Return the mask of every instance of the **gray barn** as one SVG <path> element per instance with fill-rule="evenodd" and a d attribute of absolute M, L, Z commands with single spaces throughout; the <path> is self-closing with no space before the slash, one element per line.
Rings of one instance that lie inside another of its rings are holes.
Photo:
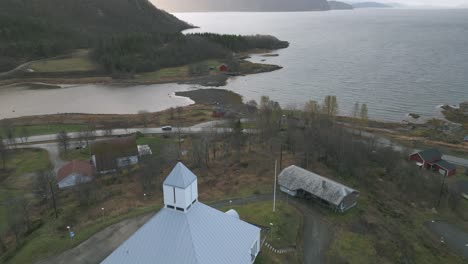
<path fill-rule="evenodd" d="M 315 199 L 325 204 L 335 210 L 340 212 L 344 212 L 353 207 L 356 206 L 359 192 L 353 189 L 334 181 L 294 165 L 286 168 L 282 171 L 278 177 L 278 182 L 282 191 L 292 196 L 306 198 Z"/>

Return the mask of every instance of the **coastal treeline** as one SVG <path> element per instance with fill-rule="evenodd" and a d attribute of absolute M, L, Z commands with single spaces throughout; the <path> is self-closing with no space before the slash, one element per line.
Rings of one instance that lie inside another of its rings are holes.
<path fill-rule="evenodd" d="M 287 47 L 288 43 L 271 36 L 242 36 L 211 34 L 159 34 L 135 33 L 133 34 L 117 35 L 100 39 L 94 49 L 93 56 L 97 62 L 104 66 L 107 71 L 113 73 L 126 73 L 154 71 L 162 68 L 169 67 L 179 66 L 197 62 L 209 59 L 219 59 L 227 61 L 231 60 L 234 52 L 246 51 L 256 49 L 277 49 Z"/>
<path fill-rule="evenodd" d="M 272 50 L 286 48 L 290 45 L 287 41 L 282 41 L 277 38 L 273 36 L 265 35 L 253 35 L 249 36 L 233 35 L 223 35 L 211 33 L 199 33 L 197 34 L 192 34 L 192 36 L 199 36 L 210 41 L 218 44 L 232 51 L 236 52 L 240 52 L 247 51 L 255 49 L 261 49 Z"/>

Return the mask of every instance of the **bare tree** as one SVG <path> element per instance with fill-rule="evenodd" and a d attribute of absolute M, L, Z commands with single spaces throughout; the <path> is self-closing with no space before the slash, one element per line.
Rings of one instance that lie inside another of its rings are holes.
<path fill-rule="evenodd" d="M 57 134 L 57 136 L 58 146 L 60 151 L 65 153 L 65 155 L 68 155 L 68 151 L 70 147 L 70 142 L 71 140 L 69 136 L 66 131 L 62 131 Z"/>
<path fill-rule="evenodd" d="M 90 119 L 87 124 L 85 128 L 79 132 L 80 142 L 81 140 L 85 141 L 87 147 L 88 146 L 89 146 L 90 141 L 94 140 L 96 137 L 96 126 L 94 122 L 94 120 Z"/>
<path fill-rule="evenodd" d="M 2 123 L 3 133 L 5 136 L 7 140 L 8 145 L 15 147 L 16 143 L 16 137 L 15 139 L 16 129 L 8 121 L 4 120 Z"/>
<path fill-rule="evenodd" d="M 232 126 L 231 141 L 232 146 L 235 151 L 235 161 L 239 163 L 241 159 L 241 153 L 242 147 L 244 143 L 244 136 L 242 130 L 242 125 L 240 119 L 236 121 L 232 122 Z"/>
<path fill-rule="evenodd" d="M 55 213 L 55 217 L 58 218 L 57 204 L 57 200 L 58 186 L 55 174 L 53 168 L 49 168 L 49 169 L 41 171 L 38 173 L 33 184 L 33 191 L 36 196 L 41 204 L 50 203 L 52 208 L 53 208 Z"/>
<path fill-rule="evenodd" d="M 4 144 L 2 136 L 0 136 L 0 157 L 2 161 L 3 169 L 4 171 L 6 168 L 6 164 L 8 152 L 8 149 L 6 145 Z"/>
<path fill-rule="evenodd" d="M 362 103 L 360 115 L 361 119 L 364 123 L 367 123 L 368 119 L 368 111 L 367 104 L 364 103 L 363 105 Z"/>
<path fill-rule="evenodd" d="M 76 197 L 78 201 L 80 206 L 89 206 L 95 198 L 95 185 L 88 182 L 86 178 L 79 176 L 75 178 L 75 183 L 73 187 L 74 192 L 75 190 Z"/>
<path fill-rule="evenodd" d="M 151 193 L 155 190 L 154 186 L 158 186 L 160 182 L 162 170 L 162 160 L 153 156 L 146 156 L 142 158 L 141 174 L 139 178 L 142 190 L 145 193 Z"/>
<path fill-rule="evenodd" d="M 22 142 L 23 143 L 27 143 L 30 135 L 29 130 L 27 127 L 28 126 L 22 126 L 22 127 L 20 131 L 20 138 Z"/>
<path fill-rule="evenodd" d="M 338 105 L 337 98 L 338 97 L 329 95 L 325 97 L 322 107 L 322 112 L 329 118 L 335 118 L 338 113 Z"/>
<path fill-rule="evenodd" d="M 113 135 L 113 129 L 109 127 L 108 127 L 104 129 L 104 136 L 109 137 Z"/>
<path fill-rule="evenodd" d="M 361 113 L 360 106 L 359 102 L 355 102 L 352 114 L 353 118 L 357 119 L 359 118 Z"/>
<path fill-rule="evenodd" d="M 142 110 L 138 112 L 138 115 L 141 120 L 142 124 L 143 122 L 144 127 L 147 127 L 148 125 L 148 121 L 149 123 L 151 115 L 148 111 L 144 110 Z"/>
<path fill-rule="evenodd" d="M 172 120 L 174 119 L 175 115 L 175 110 L 172 106 L 168 111 L 169 111 L 169 119 Z"/>

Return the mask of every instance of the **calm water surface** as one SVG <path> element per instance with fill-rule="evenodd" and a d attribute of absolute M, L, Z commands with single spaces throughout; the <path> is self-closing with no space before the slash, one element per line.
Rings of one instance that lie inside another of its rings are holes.
<path fill-rule="evenodd" d="M 468 99 L 468 10 L 367 10 L 289 13 L 178 13 L 178 17 L 200 27 L 188 32 L 210 32 L 236 34 L 271 34 L 291 43 L 290 48 L 278 51 L 279 57 L 264 58 L 254 55 L 252 61 L 266 59 L 266 63 L 282 65 L 284 69 L 274 72 L 231 79 L 226 88 L 241 94 L 246 100 L 259 99 L 261 95 L 268 95 L 285 106 L 301 107 L 309 99 L 320 101 L 327 95 L 338 95 L 341 115 L 348 115 L 355 101 L 368 104 L 371 118 L 381 120 L 402 121 L 408 113 L 416 113 L 428 117 L 439 115 L 438 106 L 442 104 L 457 104 Z M 158 111 L 172 106 L 188 104 L 192 101 L 173 96 L 174 91 L 198 88 L 193 86 L 169 84 L 129 87 L 113 87 L 98 85 L 85 85 L 59 90 L 0 89 L 0 118 L 26 115 L 70 112 L 93 113 L 135 113 L 141 110 Z"/>
<path fill-rule="evenodd" d="M 41 90 L 32 90 L 24 87 L 6 88 L 0 89 L 0 118 L 36 115 L 45 114 L 68 113 L 89 113 L 112 114 L 128 114 L 137 113 L 140 111 L 161 111 L 176 106 L 185 106 L 195 102 L 187 98 L 175 96 L 173 91 L 183 91 L 190 88 L 187 86 L 172 84 L 166 85 L 151 85 L 126 87 L 120 86 L 88 85 L 69 86 L 61 89 Z"/>
<path fill-rule="evenodd" d="M 208 32 L 242 34 L 270 34 L 291 43 L 290 48 L 279 51 L 280 57 L 267 58 L 266 63 L 282 65 L 284 69 L 276 72 L 232 79 L 227 88 L 243 95 L 248 99 L 257 99 L 262 95 L 267 95 L 285 105 L 300 107 L 309 99 L 320 101 L 327 95 L 337 95 L 339 100 L 340 114 L 350 114 L 355 101 L 368 104 L 372 118 L 384 120 L 401 121 L 411 112 L 426 116 L 432 116 L 440 114 L 437 106 L 444 104 L 457 104 L 468 99 L 468 10 L 395 10 L 367 10 L 291 13 L 187 13 L 177 14 L 178 17 L 200 27 L 190 32 Z"/>

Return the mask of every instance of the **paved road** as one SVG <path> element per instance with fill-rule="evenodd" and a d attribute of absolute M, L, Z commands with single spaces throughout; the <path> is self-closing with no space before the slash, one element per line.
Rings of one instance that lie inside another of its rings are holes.
<path fill-rule="evenodd" d="M 189 127 L 181 127 L 180 132 L 186 134 L 194 134 L 198 133 L 214 131 L 220 133 L 230 132 L 232 130 L 228 128 L 222 128 L 217 127 L 227 122 L 223 120 L 216 120 L 202 123 Z M 169 134 L 167 133 L 177 134 L 179 131 L 179 128 L 175 127 L 170 131 L 163 131 L 161 127 L 155 128 L 140 128 L 118 129 L 112 129 L 112 136 L 120 136 L 132 134 L 139 132 L 145 134 Z M 34 136 L 29 137 L 26 144 L 19 143 L 22 142 L 20 138 L 15 139 L 18 145 L 28 145 L 45 142 L 56 141 L 58 135 L 54 134 L 50 134 L 46 135 L 42 135 Z M 96 130 L 96 137 L 108 137 L 105 130 Z M 71 132 L 67 135 L 72 139 L 80 139 L 80 133 L 76 132 Z M 5 138 L 3 143 L 8 144 L 8 142 Z"/>
<path fill-rule="evenodd" d="M 379 136 L 368 132 L 362 131 L 360 132 L 355 132 L 357 133 L 361 133 L 362 136 L 369 138 L 375 139 L 377 143 L 381 146 L 387 147 L 391 147 L 395 150 L 401 152 L 408 148 L 406 148 L 384 137 Z M 457 157 L 450 155 L 443 155 L 443 158 L 448 161 L 454 164 L 461 166 L 468 167 L 468 159 Z M 422 151 L 419 149 L 413 149 L 410 151 L 417 152 Z"/>
<path fill-rule="evenodd" d="M 455 226 L 445 222 L 437 221 L 432 221 L 427 224 L 430 229 L 441 237 L 441 243 L 446 243 L 447 246 L 461 254 L 462 256 L 468 260 L 468 233 L 467 233 L 460 229 Z"/>
<path fill-rule="evenodd" d="M 126 220 L 111 226 L 99 232 L 78 246 L 53 257 L 38 262 L 35 264 L 94 264 L 99 263 L 143 225 L 154 215 L 150 214 Z M 329 232 L 330 228 L 326 223 L 322 221 L 322 216 L 317 213 L 310 202 L 296 199 L 289 199 L 289 202 L 299 208 L 304 213 L 304 237 L 308 237 L 304 241 L 304 264 L 319 264 L 323 263 L 324 255 L 328 246 L 329 238 L 331 237 Z M 255 202 L 272 200 L 272 194 L 252 196 L 244 199 L 235 199 L 217 202 L 209 205 L 216 208 L 249 204 Z M 280 194 L 278 199 L 285 199 L 284 195 Z"/>

